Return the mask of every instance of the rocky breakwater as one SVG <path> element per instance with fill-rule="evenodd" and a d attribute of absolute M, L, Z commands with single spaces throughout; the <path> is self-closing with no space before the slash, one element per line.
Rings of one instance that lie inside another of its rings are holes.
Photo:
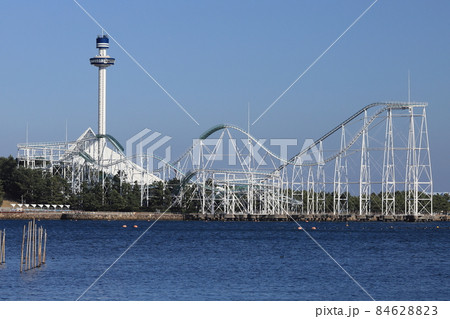
<path fill-rule="evenodd" d="M 34 218 L 44 220 L 157 220 L 155 219 L 170 221 L 174 221 L 183 220 L 183 214 L 169 213 L 141 212 L 99 212 L 77 211 L 46 211 L 40 210 L 38 211 L 0 211 L 0 220 L 29 220 Z"/>
<path fill-rule="evenodd" d="M 164 220 L 168 220 L 172 221 L 183 220 L 183 215 L 179 214 L 169 213 L 162 213 L 140 212 L 97 212 L 77 211 L 63 212 L 60 219 L 83 220 L 157 220 L 155 219 Z"/>

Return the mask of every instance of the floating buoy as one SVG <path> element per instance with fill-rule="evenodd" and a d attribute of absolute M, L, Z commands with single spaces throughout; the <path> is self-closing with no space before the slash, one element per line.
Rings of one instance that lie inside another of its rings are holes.
<path fill-rule="evenodd" d="M 313 226 L 311 229 L 314 230 L 318 229 L 317 228 Z"/>
<path fill-rule="evenodd" d="M 300 226 L 297 228 L 300 230 L 302 230 L 302 227 Z"/>
<path fill-rule="evenodd" d="M 138 228 L 138 226 L 136 225 L 132 226 L 135 228 Z"/>
<path fill-rule="evenodd" d="M 437 229 L 439 229 L 439 226 L 436 226 Z"/>
<path fill-rule="evenodd" d="M 347 223 L 346 226 L 347 227 L 350 225 Z"/>
<path fill-rule="evenodd" d="M 127 228 L 127 225 L 124 225 L 121 227 L 126 228 Z"/>

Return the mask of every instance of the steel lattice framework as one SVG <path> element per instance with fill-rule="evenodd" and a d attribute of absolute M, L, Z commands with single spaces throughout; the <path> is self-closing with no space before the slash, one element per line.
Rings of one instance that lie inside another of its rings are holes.
<path fill-rule="evenodd" d="M 199 201 L 202 213 L 222 213 L 227 214 L 246 213 L 250 214 L 323 213 L 327 211 L 337 214 L 371 214 L 373 205 L 377 204 L 385 215 L 403 214 L 414 215 L 433 213 L 432 193 L 432 174 L 426 115 L 427 103 L 393 102 L 371 103 L 354 114 L 288 160 L 280 157 L 242 129 L 232 125 L 218 125 L 205 132 L 181 158 L 172 164 L 187 173 L 183 174 L 183 187 L 191 187 L 188 200 Z M 358 211 L 349 213 L 350 188 L 359 198 Z M 217 164 L 221 159 L 233 157 L 228 163 L 231 168 L 227 169 Z M 243 148 L 236 147 L 237 134 L 242 134 Z M 395 197 L 398 191 L 404 191 L 404 199 Z M 332 202 L 327 204 L 326 195 L 327 191 Z M 259 151 L 257 157 L 252 153 L 255 149 Z M 228 138 L 228 149 L 224 146 Z M 326 175 L 334 178 L 327 180 Z"/>
<path fill-rule="evenodd" d="M 20 165 L 64 176 L 70 183 L 74 192 L 78 192 L 83 182 L 96 182 L 104 180 L 104 175 L 120 175 L 122 181 L 139 184 L 141 188 L 141 205 L 149 204 L 149 188 L 152 183 L 177 178 L 181 184 L 180 192 L 175 199 L 182 205 L 193 201 L 202 213 L 219 214 L 318 214 L 329 212 L 336 214 L 370 214 L 377 204 L 384 215 L 406 214 L 410 215 L 433 214 L 432 196 L 433 192 L 432 174 L 426 114 L 427 103 L 394 102 L 372 103 L 361 109 L 321 137 L 309 144 L 291 158 L 283 158 L 264 144 L 265 140 L 257 139 L 238 126 L 222 124 L 213 127 L 200 136 L 186 152 L 174 162 L 165 162 L 160 158 L 152 156 L 160 161 L 159 169 L 150 171 L 134 163 L 136 158 L 126 157 L 119 142 L 110 135 L 96 135 L 90 128 L 75 142 L 18 144 L 18 157 Z M 359 196 L 358 210 L 349 212 L 351 194 Z"/>
<path fill-rule="evenodd" d="M 133 162 L 133 158 L 127 158 L 121 145 L 115 138 L 109 135 L 96 135 L 91 128 L 88 128 L 76 141 L 70 142 L 38 143 L 32 143 L 18 144 L 18 160 L 20 166 L 41 170 L 52 175 L 59 175 L 65 178 L 69 183 L 73 192 L 76 193 L 80 192 L 82 183 L 92 184 L 100 182 L 104 184 L 106 176 L 120 175 L 120 182 L 126 182 L 132 184 L 136 182 L 143 187 L 161 179 L 147 171 Z"/>

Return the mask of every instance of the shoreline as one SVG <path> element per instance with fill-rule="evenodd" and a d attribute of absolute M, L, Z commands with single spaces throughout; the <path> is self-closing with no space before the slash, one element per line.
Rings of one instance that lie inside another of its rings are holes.
<path fill-rule="evenodd" d="M 33 218 L 43 220 L 157 220 L 155 219 L 170 221 L 184 220 L 182 214 L 167 213 L 137 212 L 99 212 L 77 211 L 43 211 L 23 212 L 11 211 L 9 212 L 0 212 L 0 220 L 28 220 Z"/>
<path fill-rule="evenodd" d="M 32 219 L 51 220 L 150 220 L 173 221 L 249 221 L 257 222 L 262 221 L 275 221 L 282 222 L 293 221 L 288 215 L 263 215 L 241 214 L 210 214 L 192 213 L 188 214 L 174 213 L 140 212 L 100 212 L 78 211 L 0 211 L 0 220 L 28 220 Z M 344 215 L 322 214 L 291 214 L 292 218 L 298 221 L 325 222 L 433 222 L 450 221 L 450 215 L 443 214 L 425 215 L 390 215 L 370 214 L 366 215 L 350 214 Z"/>

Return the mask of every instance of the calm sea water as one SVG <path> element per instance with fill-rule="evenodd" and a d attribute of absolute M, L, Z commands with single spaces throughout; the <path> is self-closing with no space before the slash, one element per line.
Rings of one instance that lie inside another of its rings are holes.
<path fill-rule="evenodd" d="M 158 222 L 83 296 L 82 300 L 371 300 L 368 296 L 293 222 Z M 314 226 L 318 229 L 309 232 L 376 300 L 450 300 L 450 223 L 349 223 L 302 223 L 307 230 Z M 82 221 L 39 221 L 48 231 L 47 264 L 41 268 L 19 274 L 21 234 L 25 221 L 0 221 L 0 228 L 7 230 L 6 251 L 7 264 L 0 267 L 0 300 L 76 300 L 123 252 L 152 223 L 148 222 Z"/>

